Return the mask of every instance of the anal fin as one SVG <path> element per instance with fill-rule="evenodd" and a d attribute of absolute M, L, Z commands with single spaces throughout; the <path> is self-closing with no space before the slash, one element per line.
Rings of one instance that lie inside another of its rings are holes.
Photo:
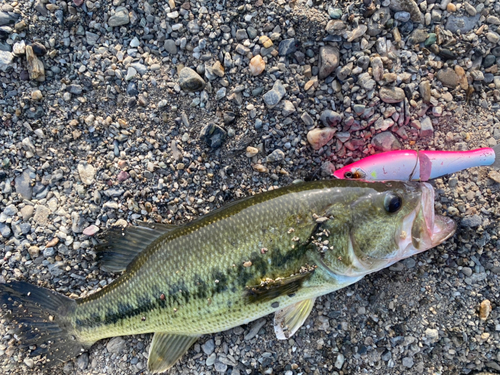
<path fill-rule="evenodd" d="M 104 243 L 96 247 L 97 257 L 101 264 L 101 268 L 106 271 L 113 272 L 120 272 L 125 270 L 135 257 L 159 237 L 164 234 L 169 232 L 179 227 L 174 225 L 142 223 L 140 226 L 129 226 L 125 228 L 117 227 L 113 227 L 107 231 Z"/>
<path fill-rule="evenodd" d="M 276 335 L 279 340 L 284 340 L 290 338 L 303 324 L 309 315 L 315 302 L 315 298 L 311 299 L 308 299 L 301 301 L 277 311 L 274 318 L 274 328 Z"/>
<path fill-rule="evenodd" d="M 160 332 L 154 333 L 148 360 L 148 370 L 153 373 L 160 373 L 165 371 L 172 367 L 177 361 L 192 345 L 198 338 L 200 336 L 189 336 Z"/>

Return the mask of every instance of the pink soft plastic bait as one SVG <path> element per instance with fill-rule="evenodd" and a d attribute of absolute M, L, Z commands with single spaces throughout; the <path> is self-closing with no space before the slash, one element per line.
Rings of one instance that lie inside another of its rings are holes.
<path fill-rule="evenodd" d="M 370 156 L 332 172 L 335 177 L 341 179 L 358 179 L 374 181 L 395 180 L 415 180 L 424 181 L 460 171 L 468 168 L 480 166 L 491 166 L 500 167 L 500 145 L 493 148 L 484 148 L 467 151 L 424 151 L 404 150 L 387 152 Z"/>

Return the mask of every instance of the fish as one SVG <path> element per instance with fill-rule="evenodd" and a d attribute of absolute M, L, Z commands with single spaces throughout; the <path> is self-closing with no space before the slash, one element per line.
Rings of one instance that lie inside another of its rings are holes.
<path fill-rule="evenodd" d="M 500 145 L 497 146 L 465 151 L 429 151 L 401 150 L 385 152 L 369 156 L 361 160 L 331 172 L 334 177 L 341 179 L 356 179 L 368 181 L 386 181 L 390 180 L 405 181 L 426 181 L 473 167 L 484 166 L 500 169 Z"/>
<path fill-rule="evenodd" d="M 316 298 L 355 283 L 366 275 L 389 266 L 398 261 L 436 246 L 454 234 L 455 224 L 451 218 L 434 213 L 434 190 L 430 184 L 415 182 L 392 182 L 388 183 L 341 180 L 325 180 L 299 183 L 238 200 L 184 225 L 152 224 L 110 228 L 105 240 L 95 250 L 104 271 L 124 272 L 109 285 L 83 298 L 74 299 L 24 281 L 16 281 L 0 284 L 0 305 L 3 313 L 14 325 L 22 347 L 30 349 L 30 356 L 41 356 L 41 365 L 52 366 L 70 360 L 101 339 L 118 336 L 154 333 L 148 357 L 148 370 L 156 374 L 170 369 L 201 335 L 224 331 L 274 313 L 274 330 L 278 339 L 288 339 L 299 329 L 310 314 Z"/>

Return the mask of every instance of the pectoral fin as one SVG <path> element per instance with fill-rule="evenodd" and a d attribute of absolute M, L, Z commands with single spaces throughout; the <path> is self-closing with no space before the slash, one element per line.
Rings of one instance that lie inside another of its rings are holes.
<path fill-rule="evenodd" d="M 280 310 L 275 313 L 274 324 L 274 328 L 277 338 L 281 340 L 288 339 L 301 327 L 309 315 L 314 304 L 315 298 L 301 301 Z"/>
<path fill-rule="evenodd" d="M 176 362 L 191 346 L 198 338 L 200 336 L 189 336 L 166 333 L 160 332 L 154 333 L 148 360 L 148 370 L 153 373 L 160 373 L 165 371 L 172 367 Z"/>

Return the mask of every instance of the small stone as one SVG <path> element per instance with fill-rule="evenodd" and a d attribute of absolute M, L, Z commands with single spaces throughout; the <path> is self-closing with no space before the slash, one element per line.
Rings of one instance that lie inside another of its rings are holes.
<path fill-rule="evenodd" d="M 398 11 L 404 11 L 409 12 L 411 16 L 411 20 L 414 22 L 421 23 L 423 22 L 423 16 L 415 0 L 390 0 L 389 6 L 391 10 Z"/>
<path fill-rule="evenodd" d="M 267 36 L 264 35 L 259 38 L 259 42 L 261 43 L 263 47 L 267 49 L 274 45 L 271 39 Z"/>
<path fill-rule="evenodd" d="M 397 87 L 393 87 L 389 88 L 384 87 L 380 89 L 380 99 L 386 103 L 398 103 L 404 100 L 405 96 L 404 91 L 403 89 Z"/>
<path fill-rule="evenodd" d="M 249 66 L 251 74 L 254 76 L 260 75 L 265 69 L 265 62 L 262 57 L 263 56 L 257 55 L 250 60 L 250 64 Z"/>
<path fill-rule="evenodd" d="M 323 123 L 325 127 L 333 127 L 339 125 L 342 120 L 342 116 L 338 113 L 334 111 L 330 110 L 326 110 L 324 111 L 323 111 L 320 117 L 321 122 Z"/>
<path fill-rule="evenodd" d="M 89 44 L 91 46 L 96 45 L 97 42 L 100 36 L 98 34 L 88 31 L 86 31 L 85 36 L 86 34 L 86 38 L 87 44 Z"/>
<path fill-rule="evenodd" d="M 133 79 L 137 73 L 137 70 L 134 68 L 130 66 L 129 66 L 127 70 L 127 73 L 125 79 L 127 81 L 129 81 Z"/>
<path fill-rule="evenodd" d="M 431 85 L 429 81 L 425 80 L 422 80 L 419 86 L 419 91 L 423 101 L 426 103 L 429 103 L 431 99 Z"/>
<path fill-rule="evenodd" d="M 244 336 L 244 340 L 246 341 L 250 340 L 256 336 L 261 328 L 263 327 L 266 321 L 265 319 L 259 319 L 253 323 L 248 333 Z"/>
<path fill-rule="evenodd" d="M 108 351 L 109 352 L 118 354 L 122 352 L 126 346 L 126 344 L 125 340 L 120 337 L 114 337 L 107 343 L 106 347 Z"/>
<path fill-rule="evenodd" d="M 210 339 L 200 346 L 201 347 L 204 353 L 209 356 L 210 355 L 214 352 L 215 348 L 214 340 L 212 339 Z"/>
<path fill-rule="evenodd" d="M 480 305 L 480 319 L 484 321 L 488 319 L 489 315 L 492 310 L 491 302 L 488 300 L 483 300 Z"/>
<path fill-rule="evenodd" d="M 41 100 L 43 97 L 43 95 L 41 91 L 39 90 L 35 90 L 31 92 L 31 96 L 32 100 Z"/>
<path fill-rule="evenodd" d="M 399 11 L 401 12 L 396 12 L 394 15 L 394 19 L 400 22 L 408 22 L 410 19 L 410 13 L 405 11 Z"/>
<path fill-rule="evenodd" d="M 225 72 L 224 73 L 224 68 L 220 62 L 221 61 L 217 61 L 213 64 L 212 69 L 213 73 L 217 76 L 221 78 L 223 77 Z"/>
<path fill-rule="evenodd" d="M 92 225 L 83 230 L 83 234 L 89 236 L 94 236 L 99 230 L 98 226 Z"/>
<path fill-rule="evenodd" d="M 181 71 L 179 75 L 179 84 L 182 90 L 190 92 L 202 91 L 206 83 L 198 73 L 192 69 L 185 66 Z"/>
<path fill-rule="evenodd" d="M 473 216 L 468 216 L 463 218 L 461 222 L 461 225 L 465 227 L 475 228 L 481 225 L 482 223 L 482 218 L 478 215 L 471 215 Z"/>
<path fill-rule="evenodd" d="M 351 32 L 346 41 L 350 43 L 359 38 L 365 34 L 368 28 L 367 26 L 362 24 L 363 25 L 360 25 Z"/>
<path fill-rule="evenodd" d="M 291 39 L 286 39 L 281 41 L 278 47 L 278 51 L 280 56 L 286 56 L 295 52 L 296 51 L 299 44 L 297 40 L 293 38 L 289 38 Z"/>
<path fill-rule="evenodd" d="M 431 344 L 437 342 L 439 339 L 439 331 L 436 329 L 427 328 L 425 332 L 425 341 L 427 344 Z"/>
<path fill-rule="evenodd" d="M 402 361 L 403 366 L 408 368 L 412 368 L 414 364 L 414 361 L 412 357 L 404 357 Z"/>
<path fill-rule="evenodd" d="M 13 47 L 12 48 L 12 52 L 16 55 L 24 55 L 26 51 L 26 47 L 25 42 L 23 39 L 22 41 L 14 43 Z"/>
<path fill-rule="evenodd" d="M 384 70 L 383 63 L 381 58 L 377 56 L 378 57 L 374 57 L 371 61 L 371 63 L 373 78 L 378 82 L 382 81 L 383 77 Z M 368 77 L 369 77 L 369 73 L 366 73 Z"/>
<path fill-rule="evenodd" d="M 267 163 L 271 163 L 280 161 L 284 160 L 285 156 L 285 154 L 282 150 L 278 149 L 276 149 L 270 154 L 266 157 L 266 161 Z"/>
<path fill-rule="evenodd" d="M 34 210 L 34 206 L 28 205 L 24 206 L 26 207 L 21 208 L 20 213 L 21 211 L 21 215 L 24 221 L 28 221 L 33 215 Z"/>
<path fill-rule="evenodd" d="M 246 152 L 245 155 L 250 158 L 258 154 L 259 152 L 259 150 L 258 149 L 254 147 L 249 146 L 246 148 Z"/>
<path fill-rule="evenodd" d="M 385 152 L 388 151 L 398 150 L 401 149 L 401 144 L 394 135 L 390 132 L 386 131 L 378 134 L 373 137 L 371 143 L 374 146 L 376 150 Z"/>
<path fill-rule="evenodd" d="M 422 29 L 415 29 L 412 33 L 408 39 L 408 43 L 412 45 L 414 44 L 418 44 L 424 42 L 428 37 L 428 33 L 426 30 Z"/>
<path fill-rule="evenodd" d="M 457 8 L 455 4 L 451 3 L 448 3 L 447 7 L 446 8 L 447 11 L 451 13 L 456 12 Z"/>
<path fill-rule="evenodd" d="M 459 31 L 463 35 L 469 32 L 475 28 L 480 18 L 480 14 L 476 14 L 475 16 L 471 17 L 453 14 L 449 16 L 446 24 L 445 29 L 453 33 L 457 33 Z"/>
<path fill-rule="evenodd" d="M 33 217 L 34 222 L 40 225 L 44 226 L 49 224 L 48 218 L 50 214 L 50 209 L 43 205 L 37 205 L 35 209 L 35 213 Z"/>
<path fill-rule="evenodd" d="M 470 277 L 472 274 L 472 269 L 469 267 L 463 267 L 461 271 L 462 271 L 462 272 L 465 276 Z"/>
<path fill-rule="evenodd" d="M 10 68 L 11 68 L 11 65 L 14 58 L 14 54 L 10 53 L 12 52 L 0 50 L 0 70 L 5 72 L 6 71 Z"/>
<path fill-rule="evenodd" d="M 31 200 L 33 192 L 31 184 L 31 179 L 30 174 L 28 170 L 25 170 L 22 174 L 15 178 L 15 184 L 16 192 L 17 192 L 24 198 L 28 200 Z"/>
<path fill-rule="evenodd" d="M 95 168 L 91 165 L 86 163 L 87 164 L 79 164 L 77 168 L 80 178 L 85 185 L 91 185 L 94 181 L 95 172 Z"/>
<path fill-rule="evenodd" d="M 209 122 L 202 130 L 200 135 L 204 140 L 208 146 L 214 149 L 220 147 L 223 143 L 227 136 L 226 131 L 212 122 Z"/>
<path fill-rule="evenodd" d="M 32 46 L 27 46 L 26 49 L 27 68 L 28 70 L 30 80 L 35 80 L 39 82 L 45 82 L 45 71 L 43 63 L 35 56 Z"/>
<path fill-rule="evenodd" d="M 296 111 L 295 107 L 291 101 L 285 100 L 284 102 L 282 114 L 286 117 L 295 112 Z"/>
<path fill-rule="evenodd" d="M 336 362 L 335 363 L 335 367 L 339 370 L 341 370 L 345 361 L 345 356 L 341 353 L 340 352 L 337 356 Z"/>
<path fill-rule="evenodd" d="M 336 129 L 328 127 L 319 129 L 317 128 L 308 132 L 307 137 L 308 142 L 309 142 L 314 150 L 318 150 L 329 142 L 333 137 L 336 132 Z"/>
<path fill-rule="evenodd" d="M 167 52 L 172 55 L 177 54 L 177 47 L 174 40 L 170 39 L 167 39 L 164 43 L 164 47 Z"/>
<path fill-rule="evenodd" d="M 440 69 L 437 74 L 437 78 L 441 83 L 447 87 L 452 88 L 454 89 L 459 83 L 459 77 L 455 71 L 453 69 L 449 68 L 443 68 L 445 69 Z"/>
<path fill-rule="evenodd" d="M 500 172 L 493 170 L 489 172 L 488 177 L 494 181 L 498 183 L 500 183 Z"/>
<path fill-rule="evenodd" d="M 34 366 L 34 360 L 28 357 L 26 357 L 23 361 L 26 366 L 30 368 L 33 368 Z"/>
<path fill-rule="evenodd" d="M 265 94 L 264 93 L 263 99 L 268 108 L 272 108 L 276 106 L 280 101 L 286 93 L 286 90 L 280 80 L 277 80 L 274 84 L 272 89 Z"/>
<path fill-rule="evenodd" d="M 424 138 L 427 137 L 432 137 L 434 133 L 434 131 L 431 119 L 429 118 L 431 117 L 426 117 L 422 119 L 421 123 L 420 136 Z"/>
<path fill-rule="evenodd" d="M 89 362 L 89 358 L 88 353 L 83 353 L 78 357 L 77 362 L 77 366 L 80 370 L 84 370 L 87 369 Z"/>
<path fill-rule="evenodd" d="M 476 10 L 470 3 L 466 2 L 464 2 L 463 5 L 466 12 L 471 16 L 476 16 Z"/>
<path fill-rule="evenodd" d="M 109 27 L 115 27 L 125 25 L 129 23 L 130 19 L 129 14 L 127 8 L 120 6 L 121 7 L 117 7 L 113 15 L 109 18 L 108 23 Z"/>
<path fill-rule="evenodd" d="M 339 64 L 339 52 L 338 48 L 330 46 L 325 46 L 320 48 L 319 59 L 319 79 L 323 79 L 330 75 L 337 68 Z"/>
<path fill-rule="evenodd" d="M 496 44 L 498 43 L 500 39 L 500 35 L 495 32 L 491 31 L 487 33 L 486 32 L 486 37 L 491 43 Z"/>

